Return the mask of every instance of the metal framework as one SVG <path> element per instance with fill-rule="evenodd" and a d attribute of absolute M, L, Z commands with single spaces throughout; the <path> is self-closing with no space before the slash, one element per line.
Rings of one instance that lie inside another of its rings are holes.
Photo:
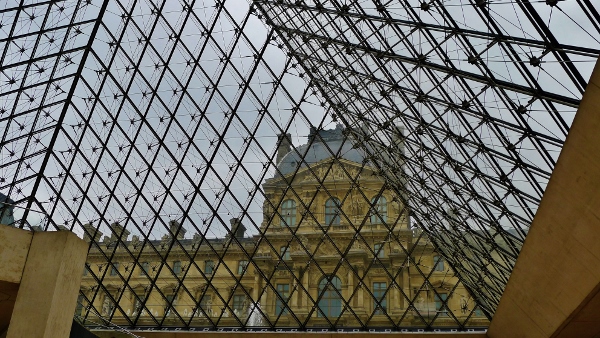
<path fill-rule="evenodd" d="M 240 218 L 263 246 L 266 242 L 281 260 L 281 253 L 263 236 L 263 203 L 271 204 L 261 187 L 265 179 L 278 175 L 276 151 L 286 133 L 298 145 L 311 129 L 322 130 L 343 124 L 345 138 L 365 155 L 364 164 L 375 168 L 389 190 L 406 206 L 418 241 L 432 242 L 488 318 L 492 318 L 557 159 L 593 67 L 600 53 L 600 13 L 591 0 L 558 1 L 442 0 L 346 0 L 258 0 L 251 2 L 231 0 L 116 0 L 10 1 L 0 3 L 0 192 L 13 201 L 15 226 L 36 230 L 66 229 L 91 238 L 90 249 L 101 253 L 109 267 L 118 248 L 124 247 L 133 267 L 141 267 L 139 251 L 130 251 L 110 224 L 119 223 L 162 260 L 157 269 L 177 276 L 177 291 L 193 295 L 185 281 L 188 271 L 197 271 L 210 284 L 213 278 L 194 262 L 199 250 L 175 239 L 161 249 L 161 237 L 172 234 L 168 223 L 175 219 L 216 253 L 216 246 L 243 246 L 226 226 L 230 217 Z M 418 270 L 426 281 L 432 272 L 420 267 L 412 248 L 395 235 L 396 222 L 386 220 L 390 241 L 399 244 L 407 255 L 407 264 Z M 190 263 L 183 275 L 175 272 L 168 259 L 171 250 L 183 251 Z M 344 312 L 353 316 L 356 329 L 369 329 L 372 313 L 365 322 L 354 313 L 349 301 L 354 295 L 342 299 Z M 128 284 L 134 269 L 118 274 L 121 284 L 113 302 L 134 288 Z M 374 215 L 370 211 L 359 224 L 351 224 L 356 241 L 366 243 L 361 231 Z M 106 269 L 95 277 L 98 286 L 86 300 L 89 305 L 105 288 Z M 375 203 L 362 192 L 358 178 L 345 171 L 345 177 L 369 204 Z M 191 328 L 191 319 L 171 308 L 179 327 Z M 302 203 L 302 218 L 315 220 L 310 201 Z M 90 229 L 118 237 L 109 247 Z M 307 329 L 313 326 L 293 314 L 292 328 Z M 117 307 L 131 328 L 140 319 Z M 335 271 L 342 266 L 350 247 L 335 247 L 341 260 Z M 328 228 L 321 225 L 322 243 L 333 243 Z M 156 327 L 164 327 L 167 314 L 151 318 Z M 318 250 L 300 244 L 311 262 Z M 388 328 L 397 330 L 404 327 L 388 315 Z M 278 318 L 264 321 L 264 328 L 279 328 Z M 268 205 L 276 212 L 267 222 L 267 230 L 278 216 L 279 205 Z M 422 318 L 423 328 L 436 328 L 435 319 Z M 402 293 L 417 314 L 416 297 Z M 252 265 L 257 251 L 242 249 Z M 349 269 L 360 282 L 366 276 L 350 265 Z M 339 328 L 336 318 L 327 317 L 327 328 Z M 344 155 L 327 147 L 335 163 Z M 469 325 L 452 316 L 456 327 L 464 330 Z M 295 175 L 307 155 L 294 147 L 300 161 Z M 237 275 L 231 271 L 231 288 L 239 287 Z M 267 282 L 274 275 L 255 266 Z M 220 317 L 209 322 L 212 329 L 222 326 Z M 147 276 L 149 288 L 154 288 L 158 277 Z M 386 271 L 394 281 L 403 271 Z M 159 288 L 155 288 L 163 301 L 172 302 Z M 248 327 L 247 319 L 239 318 L 237 326 Z M 374 291 L 365 286 L 367 297 L 376 298 Z M 289 184 L 286 192 L 301 197 Z M 228 304 L 230 295 L 221 294 L 221 300 Z M 228 237 L 226 243 L 207 240 Z M 266 289 L 277 293 L 276 287 L 268 283 Z M 302 276 L 293 276 L 301 289 Z M 202 311 L 199 299 L 194 311 Z M 351 219 L 341 210 L 340 218 Z"/>

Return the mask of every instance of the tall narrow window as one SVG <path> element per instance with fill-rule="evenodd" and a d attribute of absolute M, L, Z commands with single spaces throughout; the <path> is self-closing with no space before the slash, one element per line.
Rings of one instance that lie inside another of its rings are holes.
<path fill-rule="evenodd" d="M 378 224 L 382 223 L 387 222 L 387 201 L 385 197 L 381 196 L 379 198 L 375 197 L 371 200 L 372 209 L 370 220 L 371 224 Z"/>
<path fill-rule="evenodd" d="M 248 265 L 248 261 L 246 260 L 240 260 L 238 264 L 238 269 L 237 274 L 240 275 L 245 271 Z"/>
<path fill-rule="evenodd" d="M 379 244 L 374 244 L 374 252 L 376 257 L 380 258 L 384 258 L 385 256 L 384 247 L 382 243 L 377 243 Z"/>
<path fill-rule="evenodd" d="M 447 309 L 447 308 L 445 304 L 448 295 L 445 293 L 434 294 L 434 298 L 436 309 L 440 316 L 448 316 Z"/>
<path fill-rule="evenodd" d="M 119 264 L 118 262 L 114 262 L 113 264 L 112 262 L 112 266 L 110 274 L 112 276 L 116 276 L 118 274 Z"/>
<path fill-rule="evenodd" d="M 83 275 L 83 276 L 87 276 L 89 273 L 88 267 L 87 264 L 84 266 Z"/>
<path fill-rule="evenodd" d="M 177 298 L 175 294 L 170 294 L 166 296 L 165 316 L 170 316 L 173 312 L 170 310 L 174 309 L 175 306 L 177 301 Z"/>
<path fill-rule="evenodd" d="M 373 288 L 374 304 L 373 308 L 374 310 L 374 314 L 377 315 L 383 314 L 386 312 L 387 304 L 385 296 L 386 288 L 386 282 L 373 282 Z"/>
<path fill-rule="evenodd" d="M 325 223 L 327 226 L 332 225 L 340 225 L 340 200 L 334 197 L 327 200 L 325 204 Z"/>
<path fill-rule="evenodd" d="M 293 200 L 289 199 L 285 201 L 284 201 L 281 206 L 281 226 L 295 227 L 296 225 L 296 202 Z"/>
<path fill-rule="evenodd" d="M 275 306 L 276 310 L 275 314 L 278 316 L 281 314 L 288 314 L 287 310 L 285 306 L 289 297 L 289 284 L 277 284 L 277 292 L 279 296 L 279 297 L 276 298 L 276 304 Z"/>
<path fill-rule="evenodd" d="M 200 306 L 201 308 L 207 316 L 212 317 L 213 313 L 212 312 L 212 300 L 211 295 L 205 295 L 207 294 L 203 295 L 200 302 Z M 203 315 L 201 311 L 199 315 Z"/>
<path fill-rule="evenodd" d="M 206 261 L 205 262 L 205 266 L 204 273 L 209 275 L 214 273 L 214 263 L 212 260 L 208 260 Z"/>
<path fill-rule="evenodd" d="M 434 255 L 436 256 L 433 256 L 434 267 L 434 271 L 443 272 L 445 269 L 444 265 L 444 261 L 442 257 L 438 255 Z"/>
<path fill-rule="evenodd" d="M 181 274 L 182 270 L 182 268 L 181 261 L 175 261 L 173 265 L 173 272 L 177 275 Z"/>
<path fill-rule="evenodd" d="M 289 251 L 287 246 L 284 246 L 280 247 L 280 254 L 283 260 L 289 260 L 291 259 Z"/>
<path fill-rule="evenodd" d="M 149 267 L 149 262 L 142 262 L 141 265 L 140 275 L 142 276 L 145 275 L 147 276 L 148 275 Z"/>
<path fill-rule="evenodd" d="M 331 318 L 334 317 L 338 317 L 341 313 L 342 302 L 340 297 L 341 291 L 341 281 L 338 277 L 334 276 L 329 282 L 327 277 L 322 278 L 319 284 L 318 291 L 321 298 L 318 303 L 318 316 L 324 317 L 323 316 Z"/>
<path fill-rule="evenodd" d="M 239 317 L 239 316 L 243 316 L 245 313 L 245 309 L 247 301 L 246 300 L 246 296 L 244 295 L 234 295 L 233 300 L 233 308 L 234 314 Z"/>
<path fill-rule="evenodd" d="M 138 314 L 142 315 L 144 314 L 140 312 L 143 311 L 143 304 L 145 301 L 146 297 L 146 293 L 140 291 L 133 295 L 134 301 L 134 315 Z"/>

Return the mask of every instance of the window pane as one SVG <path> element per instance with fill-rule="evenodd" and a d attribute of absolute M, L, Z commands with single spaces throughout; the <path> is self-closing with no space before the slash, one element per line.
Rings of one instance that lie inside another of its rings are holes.
<path fill-rule="evenodd" d="M 447 316 L 447 308 L 444 304 L 444 301 L 448 300 L 447 299 L 447 294 L 445 293 L 440 293 L 439 296 L 435 293 L 434 298 L 436 309 L 439 313 L 440 316 Z"/>
<path fill-rule="evenodd" d="M 387 202 L 386 197 L 380 196 L 378 200 L 376 197 L 371 200 L 372 207 L 371 212 L 371 216 L 370 218 L 371 224 L 379 224 L 387 221 Z"/>
<path fill-rule="evenodd" d="M 340 223 L 340 212 L 339 207 L 341 203 L 340 203 L 339 199 L 335 198 L 331 198 L 326 201 L 325 208 L 325 224 L 328 225 L 339 225 Z"/>
<path fill-rule="evenodd" d="M 374 251 L 375 255 L 379 258 L 384 258 L 385 256 L 383 244 L 379 243 L 374 245 Z"/>
<path fill-rule="evenodd" d="M 142 262 L 141 267 L 140 275 L 148 275 L 149 267 L 149 262 Z"/>
<path fill-rule="evenodd" d="M 445 270 L 443 258 L 437 255 L 436 254 L 433 258 L 434 264 L 434 270 L 437 271 L 443 272 Z"/>
<path fill-rule="evenodd" d="M 322 292 L 322 297 L 318 305 L 319 311 L 318 316 L 334 317 L 338 317 L 341 313 L 341 304 L 342 304 L 340 296 L 341 292 L 341 280 L 337 277 L 332 278 L 331 282 L 327 281 L 327 277 L 324 277 L 319 284 L 319 296 Z"/>
<path fill-rule="evenodd" d="M 173 266 L 173 270 L 175 274 L 180 274 L 182 272 L 182 268 L 181 263 L 180 261 L 175 261 Z"/>
<path fill-rule="evenodd" d="M 383 314 L 386 310 L 387 305 L 385 297 L 386 287 L 386 283 L 384 282 L 377 282 L 373 283 L 373 289 L 374 303 L 373 308 L 376 315 L 381 314 Z"/>
<path fill-rule="evenodd" d="M 209 261 L 205 261 L 205 274 L 212 274 L 214 269 L 214 262 L 211 260 L 207 260 Z"/>
<path fill-rule="evenodd" d="M 117 262 L 113 263 L 113 265 L 111 269 L 110 275 L 112 276 L 116 276 L 118 274 L 119 264 L 120 263 Z"/>
<path fill-rule="evenodd" d="M 200 305 L 201 308 L 207 316 L 211 317 L 213 316 L 212 307 L 212 300 L 211 295 L 205 295 L 201 298 Z M 203 315 L 201 310 L 198 315 Z"/>
<path fill-rule="evenodd" d="M 289 260 L 291 259 L 289 251 L 287 246 L 282 246 L 280 249 L 280 254 L 283 260 Z"/>
<path fill-rule="evenodd" d="M 240 260 L 238 264 L 238 269 L 237 274 L 240 275 L 242 274 L 248 265 L 248 261 L 244 260 Z"/>
<path fill-rule="evenodd" d="M 289 284 L 277 284 L 277 291 L 278 295 L 284 300 L 282 300 L 278 297 L 276 300 L 276 315 L 285 314 L 289 313 L 288 312 L 284 305 L 287 301 L 289 297 Z"/>
<path fill-rule="evenodd" d="M 239 316 L 243 316 L 245 314 L 246 300 L 246 296 L 244 295 L 234 295 L 233 300 L 233 310 L 235 315 L 239 317 Z"/>
<path fill-rule="evenodd" d="M 281 215 L 282 217 L 281 226 L 287 226 L 292 227 L 296 226 L 296 205 L 295 201 L 290 199 L 283 202 L 281 208 Z"/>

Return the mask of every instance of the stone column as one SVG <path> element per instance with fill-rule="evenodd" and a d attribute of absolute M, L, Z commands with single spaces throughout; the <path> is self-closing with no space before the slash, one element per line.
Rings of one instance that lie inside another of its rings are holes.
<path fill-rule="evenodd" d="M 252 293 L 252 297 L 255 302 L 260 300 L 259 299 L 260 285 L 260 274 L 259 276 L 258 274 L 254 276 L 254 283 Z"/>
<path fill-rule="evenodd" d="M 305 289 L 306 289 L 308 293 L 310 289 L 309 280 L 310 269 L 308 269 L 304 272 L 303 281 L 303 285 Z M 303 309 L 308 309 L 308 302 L 309 296 L 308 294 L 304 294 L 302 298 L 301 304 Z"/>
<path fill-rule="evenodd" d="M 6 338 L 35 337 L 49 338 L 68 337 L 70 332 L 85 261 L 87 256 L 87 243 L 68 230 L 57 232 L 35 232 L 33 236 L 25 264 L 14 308 L 7 333 Z"/>
<path fill-rule="evenodd" d="M 348 286 L 347 291 L 348 289 L 348 298 L 352 296 L 354 291 L 354 277 L 353 273 L 351 269 L 348 269 L 348 273 L 347 278 L 348 282 Z M 354 306 L 355 304 L 356 295 L 350 301 L 350 305 Z"/>
<path fill-rule="evenodd" d="M 391 297 L 391 303 L 393 304 L 390 304 L 389 309 L 391 310 L 391 314 L 397 312 L 394 310 L 401 308 L 401 304 L 399 286 L 395 284 L 392 284 Z M 392 280 L 393 283 L 396 280 Z"/>
<path fill-rule="evenodd" d="M 410 298 L 408 299 L 412 299 L 411 290 L 410 280 L 409 275 L 409 270 L 408 266 L 404 265 L 406 266 L 403 268 L 402 277 L 402 286 L 404 293 Z M 405 309 L 408 307 L 408 303 L 403 300 L 401 306 L 401 307 Z M 404 263 L 408 265 L 408 262 Z"/>
<path fill-rule="evenodd" d="M 290 290 L 291 304 L 292 311 L 298 310 L 297 309 L 297 307 L 299 303 L 300 293 L 300 287 L 296 284 L 298 284 L 297 280 L 293 280 L 292 283 Z M 300 275 L 300 273 L 299 269 L 294 272 L 295 277 Z"/>
<path fill-rule="evenodd" d="M 360 286 L 361 286 L 357 293 L 358 295 L 358 309 L 360 310 L 364 310 L 364 289 L 365 285 L 364 276 L 364 269 L 362 266 L 360 269 L 359 267 L 358 273 L 359 277 L 363 277 L 363 281 L 357 283 L 361 283 Z"/>

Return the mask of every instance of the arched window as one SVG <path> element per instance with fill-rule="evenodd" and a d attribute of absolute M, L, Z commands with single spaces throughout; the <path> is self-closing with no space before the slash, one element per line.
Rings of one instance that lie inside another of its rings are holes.
<path fill-rule="evenodd" d="M 385 197 L 381 196 L 379 198 L 375 197 L 371 200 L 372 212 L 370 220 L 371 224 L 378 224 L 382 223 L 387 222 L 387 201 Z"/>
<path fill-rule="evenodd" d="M 341 281 L 337 276 L 333 276 L 329 282 L 327 275 L 321 279 L 319 286 L 319 295 L 321 297 L 318 303 L 318 316 L 325 317 L 339 317 L 341 313 L 342 304 L 341 297 L 341 289 L 342 285 Z"/>
<path fill-rule="evenodd" d="M 296 203 L 293 199 L 288 199 L 283 202 L 281 206 L 281 226 L 285 226 L 292 227 L 296 226 L 295 222 L 296 220 Z"/>
<path fill-rule="evenodd" d="M 340 225 L 340 200 L 334 197 L 332 197 L 326 201 L 325 206 L 325 223 L 327 226 L 332 225 Z"/>

